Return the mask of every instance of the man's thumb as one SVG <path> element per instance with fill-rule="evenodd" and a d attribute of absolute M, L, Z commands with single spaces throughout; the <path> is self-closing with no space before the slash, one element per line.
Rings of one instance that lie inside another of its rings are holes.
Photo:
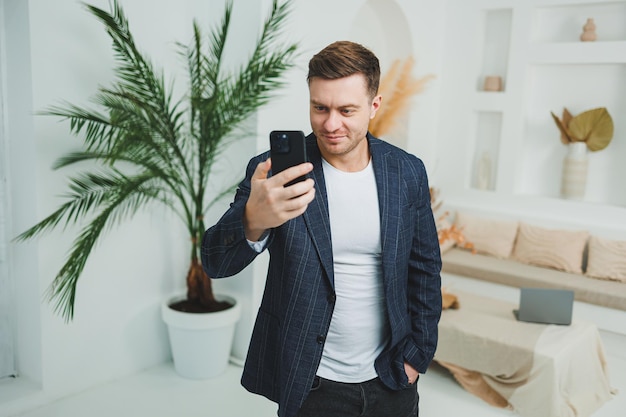
<path fill-rule="evenodd" d="M 269 158 L 264 161 L 258 164 L 255 170 L 253 177 L 253 179 L 267 179 L 268 172 L 270 171 L 271 167 L 271 158 Z"/>

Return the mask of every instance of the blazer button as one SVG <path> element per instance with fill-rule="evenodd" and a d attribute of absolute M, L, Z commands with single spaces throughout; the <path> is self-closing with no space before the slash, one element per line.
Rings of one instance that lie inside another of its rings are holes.
<path fill-rule="evenodd" d="M 319 344 L 323 344 L 325 340 L 326 337 L 323 335 L 318 335 L 317 337 L 317 341 Z"/>
<path fill-rule="evenodd" d="M 336 295 L 334 294 L 330 294 L 329 296 L 328 294 L 327 301 L 330 303 L 335 303 L 336 299 Z"/>

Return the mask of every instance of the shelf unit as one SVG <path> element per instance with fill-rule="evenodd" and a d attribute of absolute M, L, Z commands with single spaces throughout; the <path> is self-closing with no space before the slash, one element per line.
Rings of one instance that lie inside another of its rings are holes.
<path fill-rule="evenodd" d="M 448 5 L 449 27 L 453 28 L 447 41 L 444 63 L 446 84 L 442 101 L 443 113 L 455 115 L 455 123 L 443 122 L 439 128 L 443 149 L 456 149 L 442 154 L 436 176 L 447 200 L 462 206 L 472 206 L 492 210 L 504 208 L 516 214 L 524 207 L 527 215 L 546 219 L 558 210 L 573 223 L 597 223 L 607 229 L 615 223 L 626 231 L 626 188 L 621 183 L 626 176 L 626 121 L 622 115 L 626 114 L 626 24 L 626 0 L 614 1 L 578 0 L 476 1 L 452 0 Z M 613 140 L 606 150 L 591 153 L 586 197 L 581 201 L 564 200 L 560 196 L 562 162 L 567 149 L 559 140 L 559 132 L 549 112 L 560 115 L 565 106 L 573 115 L 595 107 L 607 107 L 614 120 L 615 130 Z M 482 91 L 482 78 L 495 74 L 503 77 L 505 88 L 498 92 Z M 594 18 L 598 38 L 594 43 L 578 40 L 588 17 Z M 486 170 L 491 174 L 488 188 L 480 177 Z M 487 170 L 481 160 L 486 152 L 492 164 Z"/>
<path fill-rule="evenodd" d="M 603 64 L 618 63 L 622 64 L 626 63 L 626 41 L 597 41 L 595 42 L 585 42 L 549 43 L 532 45 L 529 55 L 529 64 L 535 65 L 556 64 L 566 65 L 575 64 Z"/>

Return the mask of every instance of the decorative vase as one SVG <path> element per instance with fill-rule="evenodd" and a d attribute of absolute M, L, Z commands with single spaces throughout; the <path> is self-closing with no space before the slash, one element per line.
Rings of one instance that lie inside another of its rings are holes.
<path fill-rule="evenodd" d="M 235 326 L 241 315 L 241 305 L 233 298 L 229 296 L 216 294 L 216 298 L 234 304 L 231 308 L 222 311 L 209 313 L 189 313 L 172 310 L 168 305 L 185 298 L 186 294 L 167 299 L 162 305 L 161 311 L 163 320 L 167 324 L 174 366 L 177 374 L 183 377 L 191 379 L 208 379 L 223 373 L 227 368 L 234 336 Z"/>
<path fill-rule="evenodd" d="M 580 37 L 580 40 L 584 42 L 593 41 L 597 40 L 597 36 L 595 30 L 596 30 L 596 26 L 593 18 L 588 18 L 584 26 L 583 27 L 583 32 Z"/>
<path fill-rule="evenodd" d="M 573 142 L 568 145 L 568 152 L 563 161 L 563 168 L 561 189 L 561 193 L 564 198 L 571 199 L 583 199 L 585 194 L 586 184 L 587 180 L 588 162 L 587 146 L 585 142 Z"/>
<path fill-rule="evenodd" d="M 499 76 L 492 75 L 490 76 L 486 76 L 484 81 L 484 85 L 483 87 L 484 91 L 502 91 L 502 78 Z"/>

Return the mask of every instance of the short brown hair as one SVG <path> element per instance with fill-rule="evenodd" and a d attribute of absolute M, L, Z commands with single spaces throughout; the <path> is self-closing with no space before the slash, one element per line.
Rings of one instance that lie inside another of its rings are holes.
<path fill-rule="evenodd" d="M 366 79 L 368 92 L 371 98 L 377 95 L 380 79 L 380 70 L 379 61 L 375 54 L 365 47 L 357 43 L 349 41 L 338 41 L 329 45 L 313 56 L 309 62 L 309 71 L 307 77 L 307 81 L 309 84 L 312 78 L 317 77 L 324 79 L 336 79 L 345 77 L 360 73 L 364 75 Z"/>

